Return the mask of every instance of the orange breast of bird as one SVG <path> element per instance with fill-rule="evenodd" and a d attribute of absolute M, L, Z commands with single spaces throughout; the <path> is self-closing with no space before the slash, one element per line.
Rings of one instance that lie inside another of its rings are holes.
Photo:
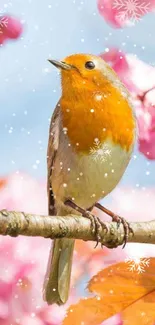
<path fill-rule="evenodd" d="M 62 116 L 63 127 L 64 127 L 68 135 L 70 142 L 77 152 L 81 153 L 88 154 L 96 139 L 102 144 L 109 138 L 114 144 L 119 144 L 124 150 L 129 151 L 133 146 L 135 134 L 135 120 L 131 104 L 118 88 L 114 87 L 109 81 L 101 90 L 97 87 L 91 85 L 86 80 L 85 84 L 77 83 L 74 90 L 66 87 L 65 92 L 64 90 L 60 101 Z"/>

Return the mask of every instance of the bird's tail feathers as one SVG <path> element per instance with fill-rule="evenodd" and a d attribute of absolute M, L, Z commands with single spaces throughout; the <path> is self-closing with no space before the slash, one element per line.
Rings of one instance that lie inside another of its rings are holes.
<path fill-rule="evenodd" d="M 52 248 L 51 247 L 50 255 L 48 263 L 47 271 L 45 276 L 44 287 L 44 291 L 43 293 L 44 299 L 48 304 L 52 304 L 55 303 L 59 305 L 65 304 L 68 298 L 70 285 L 71 270 L 72 264 L 72 260 L 74 244 L 74 239 L 56 239 Z"/>

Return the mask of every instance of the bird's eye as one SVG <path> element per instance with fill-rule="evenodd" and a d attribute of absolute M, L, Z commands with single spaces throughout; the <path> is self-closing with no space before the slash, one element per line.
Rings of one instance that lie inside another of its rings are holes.
<path fill-rule="evenodd" d="M 93 61 L 88 61 L 85 63 L 85 67 L 90 70 L 94 69 L 95 67 L 95 65 Z"/>

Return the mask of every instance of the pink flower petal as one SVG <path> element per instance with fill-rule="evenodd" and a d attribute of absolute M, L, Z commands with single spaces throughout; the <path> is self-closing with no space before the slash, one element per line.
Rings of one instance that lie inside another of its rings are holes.
<path fill-rule="evenodd" d="M 150 12 L 155 10 L 155 0 L 129 0 L 98 0 L 98 9 L 100 13 L 109 24 L 116 28 L 120 28 L 124 26 L 130 25 L 136 22 L 141 19 L 144 15 Z"/>
<path fill-rule="evenodd" d="M 0 322 L 1 324 L 1 319 L 7 319 L 9 314 L 8 306 L 7 303 L 0 299 Z"/>
<path fill-rule="evenodd" d="M 2 33 L 0 33 L 0 44 L 2 44 L 9 38 L 7 36 Z"/>
<path fill-rule="evenodd" d="M 154 132 L 150 132 L 149 135 L 148 139 L 141 139 L 139 142 L 139 151 L 144 154 L 147 158 L 151 160 L 155 160 L 155 129 Z"/>
<path fill-rule="evenodd" d="M 4 30 L 4 32 L 8 37 L 8 38 L 12 39 L 16 39 L 19 38 L 23 30 L 23 29 L 22 25 L 20 21 L 12 17 L 7 16 L 9 17 L 7 17 L 8 20 L 7 25 Z"/>
<path fill-rule="evenodd" d="M 3 44 L 5 40 L 10 39 L 16 39 L 20 37 L 23 31 L 23 27 L 21 23 L 18 19 L 8 16 L 2 16 L 4 17 L 0 17 L 1 22 L 0 35 L 0 44 Z"/>
<path fill-rule="evenodd" d="M 41 319 L 37 317 L 32 313 L 32 316 L 25 315 L 21 317 L 21 319 L 20 324 L 23 325 L 45 325 L 45 324 Z"/>
<path fill-rule="evenodd" d="M 117 9 L 114 8 L 113 4 L 113 0 L 98 0 L 98 7 L 99 13 L 103 16 L 105 20 L 113 26 L 113 27 L 118 28 L 122 27 L 124 25 L 122 20 L 121 22 L 117 15 Z"/>

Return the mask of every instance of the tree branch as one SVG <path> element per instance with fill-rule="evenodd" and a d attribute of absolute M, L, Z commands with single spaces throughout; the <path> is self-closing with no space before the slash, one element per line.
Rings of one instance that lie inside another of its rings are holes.
<path fill-rule="evenodd" d="M 2 210 L 0 212 L 0 235 L 9 235 L 15 237 L 19 235 L 32 236 L 39 236 L 52 239 L 65 237 L 66 238 L 70 238 L 95 241 L 95 235 L 92 234 L 90 220 L 87 219 L 81 216 L 76 216 L 72 215 L 63 217 L 55 216 L 54 217 L 29 214 L 22 212 Z M 139 222 L 131 223 L 130 225 L 134 231 L 134 235 L 132 234 L 129 235 L 128 242 L 132 242 L 145 243 L 155 244 L 155 220 L 147 222 Z M 124 232 L 122 224 L 118 229 L 116 223 L 112 222 L 111 223 L 105 222 L 108 228 L 108 232 L 106 234 L 105 230 L 101 230 L 100 233 L 102 240 L 103 245 L 111 248 L 116 247 L 123 244 L 123 240 Z"/>

